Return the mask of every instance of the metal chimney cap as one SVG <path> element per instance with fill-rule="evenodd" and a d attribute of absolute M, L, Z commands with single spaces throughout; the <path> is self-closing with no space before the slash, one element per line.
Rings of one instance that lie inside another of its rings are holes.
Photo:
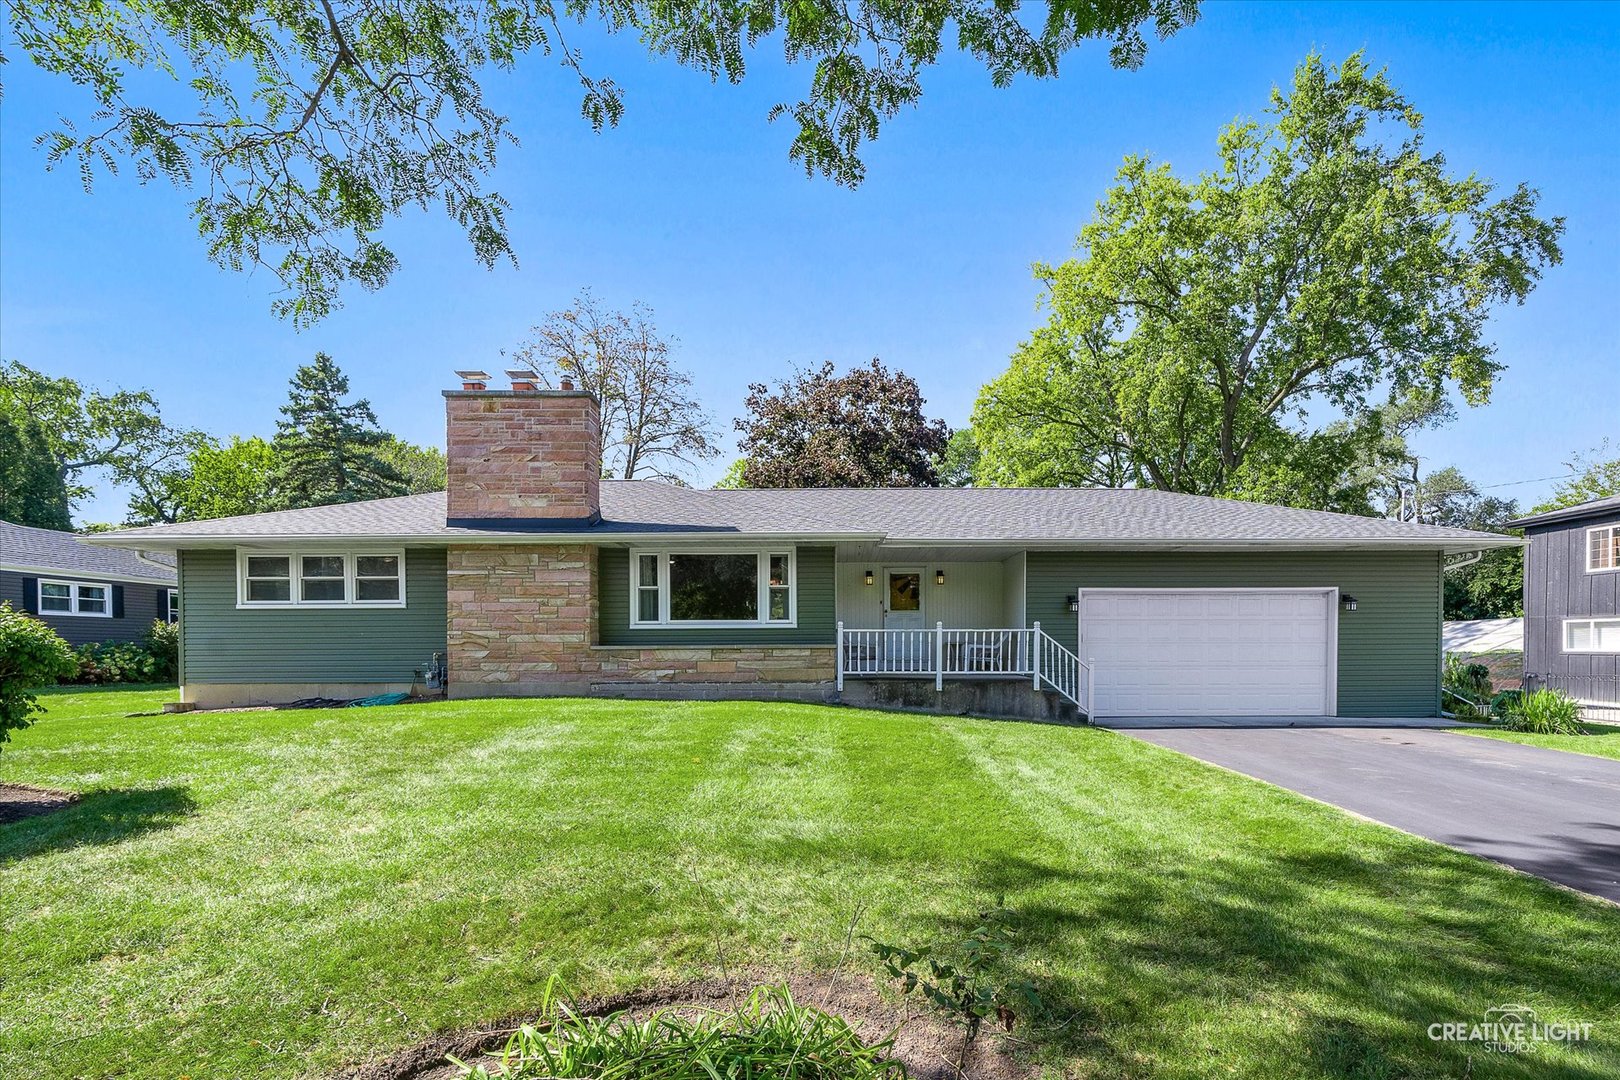
<path fill-rule="evenodd" d="M 457 377 L 465 381 L 478 381 L 487 380 L 489 377 L 488 373 L 481 370 L 455 370 Z"/>

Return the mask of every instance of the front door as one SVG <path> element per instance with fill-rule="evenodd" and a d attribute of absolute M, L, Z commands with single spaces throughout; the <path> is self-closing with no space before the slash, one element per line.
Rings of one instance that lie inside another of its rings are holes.
<path fill-rule="evenodd" d="M 890 568 L 885 571 L 886 591 L 884 601 L 883 628 L 890 630 L 922 630 L 925 626 L 922 602 L 922 589 L 923 573 L 921 568 Z"/>

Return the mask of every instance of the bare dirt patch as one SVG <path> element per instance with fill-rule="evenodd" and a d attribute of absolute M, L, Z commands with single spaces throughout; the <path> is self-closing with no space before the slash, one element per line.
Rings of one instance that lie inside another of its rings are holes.
<path fill-rule="evenodd" d="M 0 825 L 56 811 L 79 801 L 80 795 L 73 792 L 18 784 L 0 783 Z"/>
<path fill-rule="evenodd" d="M 1035 1071 L 1015 1061 L 1011 1037 L 985 1028 L 958 1074 L 956 1063 L 962 1040 L 961 1028 L 912 1001 L 889 999 L 866 977 L 847 975 L 799 975 L 693 982 L 578 1002 L 576 1012 L 596 1017 L 623 1010 L 637 1019 L 659 1009 L 729 1008 L 741 1003 L 751 989 L 763 983 L 786 983 L 798 1004 L 817 1008 L 846 1020 L 863 1040 L 872 1044 L 894 1035 L 891 1055 L 902 1063 L 913 1080 L 1028 1080 Z M 333 1080 L 454 1080 L 460 1072 L 444 1059 L 447 1053 L 473 1064 L 481 1062 L 495 1071 L 499 1053 L 513 1030 L 533 1018 L 511 1017 L 481 1030 L 467 1030 L 438 1035 L 376 1062 L 350 1067 Z"/>

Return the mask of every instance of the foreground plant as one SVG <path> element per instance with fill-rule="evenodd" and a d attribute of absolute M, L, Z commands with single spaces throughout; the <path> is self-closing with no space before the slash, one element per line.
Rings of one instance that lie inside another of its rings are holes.
<path fill-rule="evenodd" d="M 70 646 L 53 630 L 37 619 L 16 611 L 6 602 L 0 602 L 0 743 L 8 741 L 11 731 L 30 726 L 34 712 L 42 711 L 32 690 L 49 685 L 77 670 L 75 656 Z"/>
<path fill-rule="evenodd" d="M 1006 1031 L 1012 1030 L 1019 1016 L 1037 1013 L 1043 1006 L 1034 984 L 1026 979 L 1003 979 L 999 977 L 1013 942 L 1012 917 L 1000 899 L 994 908 L 980 913 L 975 924 L 964 939 L 944 948 L 927 947 L 909 949 L 867 939 L 890 977 L 900 981 L 903 994 L 918 991 L 936 1007 L 962 1025 L 965 1035 L 957 1064 L 959 1072 L 986 1019 L 993 1015 Z"/>
<path fill-rule="evenodd" d="M 869 1080 L 904 1080 L 905 1068 L 888 1056 L 893 1040 L 867 1045 L 843 1019 L 795 1002 L 785 986 L 759 986 L 734 1010 L 695 1009 L 658 1011 L 641 1020 L 621 1011 L 605 1016 L 580 1016 L 559 993 L 561 983 L 553 976 L 543 991 L 539 1022 L 522 1026 L 506 1043 L 497 1073 L 450 1057 L 463 1076 L 481 1080 L 503 1080 L 591 1078 L 595 1080 Z"/>
<path fill-rule="evenodd" d="M 1562 692 L 1551 689 L 1542 689 L 1523 694 L 1508 710 L 1503 720 L 1503 726 L 1512 731 L 1541 734 L 1577 735 L 1585 733 L 1580 721 L 1580 704 Z"/>

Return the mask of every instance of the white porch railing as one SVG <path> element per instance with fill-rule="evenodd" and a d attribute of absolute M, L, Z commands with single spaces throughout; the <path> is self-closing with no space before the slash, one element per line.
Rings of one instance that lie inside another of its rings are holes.
<path fill-rule="evenodd" d="M 837 687 L 841 692 L 846 678 L 934 676 L 936 688 L 942 690 L 946 679 L 978 679 L 996 677 L 1029 677 L 1033 690 L 1052 689 L 1091 715 L 1092 685 L 1091 666 L 1042 631 L 1038 621 L 1030 628 L 947 628 L 938 622 L 934 629 L 853 629 L 837 623 Z"/>

